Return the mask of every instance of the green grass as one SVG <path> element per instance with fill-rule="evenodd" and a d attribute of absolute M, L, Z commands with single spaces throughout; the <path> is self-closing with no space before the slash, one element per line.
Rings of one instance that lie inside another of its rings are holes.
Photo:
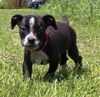
<path fill-rule="evenodd" d="M 96 25 L 90 24 L 92 23 L 85 24 L 81 22 L 83 19 L 79 21 L 74 20 L 71 16 L 70 20 L 71 24 L 76 31 L 77 33 L 77 41 L 80 54 L 83 58 L 83 66 L 84 72 L 79 79 L 77 77 L 73 75 L 74 62 L 70 59 L 68 62 L 68 77 L 65 77 L 65 79 L 61 79 L 60 80 L 61 76 L 59 72 L 59 67 L 56 73 L 55 78 L 52 82 L 47 81 L 43 81 L 43 77 L 45 73 L 46 73 L 48 69 L 48 65 L 43 66 L 35 65 L 33 67 L 32 80 L 30 81 L 27 80 L 23 82 L 21 66 L 23 58 L 23 48 L 20 44 L 20 39 L 18 33 L 14 33 L 18 31 L 18 27 L 17 27 L 13 30 L 11 30 L 10 24 L 10 20 L 13 15 L 22 13 L 25 14 L 29 14 L 36 13 L 43 14 L 47 13 L 52 14 L 46 11 L 48 10 L 42 10 L 22 9 L 16 9 L 10 10 L 6 9 L 4 10 L 0 10 L 0 97 L 99 97 L 100 95 L 100 46 L 100 28 Z M 57 20 L 61 20 L 60 16 L 59 16 L 54 13 L 54 15 Z"/>

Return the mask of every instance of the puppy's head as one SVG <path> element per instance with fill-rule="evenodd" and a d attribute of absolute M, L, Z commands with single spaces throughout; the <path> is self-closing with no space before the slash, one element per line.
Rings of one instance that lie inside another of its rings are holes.
<path fill-rule="evenodd" d="M 34 50 L 40 48 L 43 44 L 45 42 L 46 36 L 45 32 L 48 26 L 52 26 L 56 31 L 57 28 L 55 20 L 51 15 L 46 15 L 42 16 L 36 15 L 16 15 L 12 17 L 11 22 L 11 26 L 13 30 L 14 28 L 17 24 L 19 28 L 19 32 L 21 39 L 21 44 L 28 49 L 32 49 Z"/>

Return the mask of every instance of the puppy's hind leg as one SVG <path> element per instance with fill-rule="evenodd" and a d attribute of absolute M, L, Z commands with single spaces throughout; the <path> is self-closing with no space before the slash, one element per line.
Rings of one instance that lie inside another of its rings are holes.
<path fill-rule="evenodd" d="M 68 59 L 66 53 L 66 52 L 65 50 L 62 54 L 61 52 L 61 57 L 60 64 L 61 66 L 65 65 Z"/>
<path fill-rule="evenodd" d="M 62 52 L 64 53 L 61 53 L 60 63 L 61 69 L 61 73 L 63 76 L 67 76 L 67 64 L 66 63 L 68 59 L 66 53 L 66 51 Z"/>
<path fill-rule="evenodd" d="M 82 57 L 80 56 L 79 55 L 78 49 L 76 43 L 72 44 L 68 51 L 68 55 L 74 60 L 75 64 L 75 72 L 79 75 L 80 72 L 81 74 L 82 68 Z"/>

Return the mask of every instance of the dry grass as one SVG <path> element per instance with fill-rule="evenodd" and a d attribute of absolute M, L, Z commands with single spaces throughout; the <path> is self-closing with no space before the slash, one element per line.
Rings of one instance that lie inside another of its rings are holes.
<path fill-rule="evenodd" d="M 20 6 L 20 2 L 19 4 L 20 0 L 9 0 L 8 4 L 8 8 L 27 8 L 28 6 L 28 4 L 27 0 L 21 0 L 21 4 Z"/>

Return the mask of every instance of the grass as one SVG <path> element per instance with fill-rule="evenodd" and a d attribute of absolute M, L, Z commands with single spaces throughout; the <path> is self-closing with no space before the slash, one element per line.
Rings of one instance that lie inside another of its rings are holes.
<path fill-rule="evenodd" d="M 71 59 L 69 59 L 68 64 L 68 77 L 65 77 L 65 79 L 61 79 L 61 78 L 60 72 L 59 74 L 60 68 L 59 67 L 55 76 L 55 79 L 50 82 L 48 81 L 43 81 L 43 77 L 45 73 L 46 73 L 48 69 L 48 65 L 43 66 L 35 65 L 33 67 L 32 79 L 31 81 L 25 80 L 27 81 L 23 81 L 21 67 L 22 69 L 21 63 L 22 65 L 23 55 L 23 48 L 20 44 L 19 39 L 19 35 L 15 32 L 19 31 L 17 26 L 14 30 L 11 30 L 10 24 L 10 20 L 13 15 L 22 13 L 25 14 L 30 14 L 35 13 L 44 14 L 48 11 L 44 10 L 40 10 L 24 9 L 17 9 L 7 10 L 9 9 L 2 10 L 0 9 L 0 19 L 0 97 L 99 97 L 100 95 L 100 50 L 100 35 L 99 30 L 100 32 L 100 27 L 92 24 L 85 24 L 81 22 L 72 20 L 72 16 L 71 19 L 71 24 L 74 28 L 76 30 L 78 39 L 77 40 L 78 46 L 80 51 L 80 55 L 82 55 L 83 59 L 83 66 L 84 72 L 79 79 L 77 77 L 73 75 L 73 71 L 74 63 Z M 59 16 L 55 14 L 54 15 L 57 20 L 61 20 L 60 16 Z"/>

